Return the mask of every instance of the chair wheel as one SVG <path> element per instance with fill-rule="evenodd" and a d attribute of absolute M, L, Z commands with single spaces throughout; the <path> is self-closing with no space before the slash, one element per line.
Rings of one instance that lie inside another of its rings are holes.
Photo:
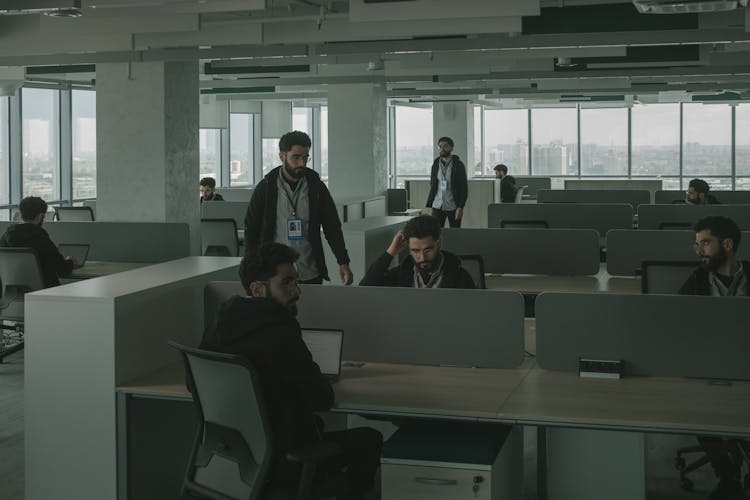
<path fill-rule="evenodd" d="M 680 456 L 676 456 L 674 460 L 674 465 L 676 469 L 681 471 L 685 469 L 686 465 L 686 463 L 685 459 Z"/>
<path fill-rule="evenodd" d="M 689 479 L 687 478 L 681 478 L 680 483 L 681 488 L 685 491 L 693 491 L 694 486 L 693 482 Z"/>

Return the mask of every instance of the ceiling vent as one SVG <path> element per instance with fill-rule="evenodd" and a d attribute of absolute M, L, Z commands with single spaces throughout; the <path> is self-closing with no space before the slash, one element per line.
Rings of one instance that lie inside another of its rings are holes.
<path fill-rule="evenodd" d="M 748 0 L 633 0 L 634 5 L 641 14 L 668 14 L 730 11 L 738 8 L 747 6 Z"/>
<path fill-rule="evenodd" d="M 0 15 L 42 14 L 54 17 L 78 17 L 82 15 L 81 4 L 81 0 L 3 0 L 0 4 Z"/>

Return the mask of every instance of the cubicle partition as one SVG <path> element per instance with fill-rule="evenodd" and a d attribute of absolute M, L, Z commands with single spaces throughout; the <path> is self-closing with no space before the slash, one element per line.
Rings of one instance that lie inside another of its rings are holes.
<path fill-rule="evenodd" d="M 750 204 L 750 191 L 712 191 L 709 192 L 722 204 Z M 686 195 L 685 190 L 660 190 L 655 192 L 655 204 L 671 204 L 675 203 L 679 204 L 684 202 Z"/>
<path fill-rule="evenodd" d="M 549 228 L 560 229 L 593 229 L 603 236 L 611 229 L 632 229 L 633 210 L 629 204 L 519 204 L 499 203 L 488 205 L 488 224 L 490 228 L 512 227 L 524 224 L 543 223 Z"/>
<path fill-rule="evenodd" d="M 742 230 L 750 230 L 750 205 L 737 204 L 731 205 L 707 205 L 701 206 L 665 204 L 661 205 L 641 205 L 638 210 L 638 229 L 669 229 L 684 228 L 688 229 L 699 220 L 710 215 L 718 215 L 728 217 L 735 221 Z"/>
<path fill-rule="evenodd" d="M 551 189 L 551 177 L 523 176 L 516 176 L 509 172 L 509 174 L 513 176 L 516 182 L 516 186 L 519 187 L 526 186 L 523 195 L 523 199 L 537 199 L 538 191 L 544 189 L 548 190 Z M 496 197 L 495 202 L 500 202 L 499 198 Z"/>
<path fill-rule="evenodd" d="M 698 260 L 693 246 L 695 239 L 695 233 L 689 230 L 613 230 L 607 233 L 607 271 L 610 275 L 625 276 L 634 276 L 641 267 L 642 262 L 649 261 L 675 261 L 682 262 Z"/>
<path fill-rule="evenodd" d="M 564 186 L 566 190 L 645 190 L 652 193 L 662 189 L 662 180 L 658 179 L 564 179 Z"/>
<path fill-rule="evenodd" d="M 210 201 L 201 203 L 201 219 L 225 219 L 229 218 L 234 219 L 238 229 L 244 230 L 245 224 L 245 218 L 249 202 L 237 201 Z"/>
<path fill-rule="evenodd" d="M 480 228 L 487 227 L 487 206 L 495 201 L 494 196 L 494 179 L 489 179 L 475 180 L 469 179 L 468 184 L 468 195 L 467 202 L 464 208 L 462 220 L 462 227 L 469 228 Z M 425 208 L 430 186 L 429 179 L 424 180 L 407 180 L 405 183 L 409 198 L 410 208 Z"/>
<path fill-rule="evenodd" d="M 620 189 L 576 189 L 554 190 L 540 190 L 537 195 L 538 203 L 619 203 L 623 203 L 631 205 L 635 211 L 642 204 L 649 204 L 651 200 L 651 192 L 644 190 Z"/>
<path fill-rule="evenodd" d="M 190 237 L 188 223 L 132 222 L 62 222 L 45 223 L 44 228 L 56 244 L 90 244 L 88 260 L 93 261 L 128 262 L 161 262 L 190 256 Z M 0 222 L 0 232 L 4 232 L 10 222 Z"/>
<path fill-rule="evenodd" d="M 600 260 L 599 235 L 594 229 L 549 229 L 545 230 L 533 229 L 456 229 L 446 228 L 441 232 L 442 248 L 459 255 L 478 254 L 484 258 L 485 273 L 533 274 L 567 276 L 578 276 L 594 275 L 598 273 Z"/>
<path fill-rule="evenodd" d="M 242 202 L 247 205 L 252 197 L 253 192 L 255 188 L 217 188 L 216 192 L 222 195 L 224 201 L 231 202 Z"/>

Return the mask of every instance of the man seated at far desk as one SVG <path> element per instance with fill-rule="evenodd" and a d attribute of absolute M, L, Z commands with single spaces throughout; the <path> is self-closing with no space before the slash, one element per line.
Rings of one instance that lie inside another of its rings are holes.
<path fill-rule="evenodd" d="M 298 283 L 298 274 L 295 265 L 298 255 L 295 250 L 280 243 L 271 242 L 261 246 L 257 252 L 242 259 L 239 270 L 240 281 L 250 297 L 235 296 L 221 306 L 215 327 L 207 331 L 201 344 L 201 348 L 244 355 L 257 370 L 262 386 L 275 443 L 274 456 L 269 475 L 273 483 L 298 483 L 301 470 L 299 466 L 286 460 L 287 453 L 320 440 L 336 443 L 342 448 L 340 454 L 324 462 L 318 469 L 320 475 L 346 467 L 348 492 L 342 498 L 354 500 L 363 499 L 373 483 L 373 478 L 379 463 L 382 435 L 372 428 L 359 428 L 342 431 L 322 433 L 322 422 L 312 412 L 329 410 L 334 404 L 334 394 L 331 385 L 323 376 L 302 339 L 300 326 L 295 317 L 301 292 Z"/>
<path fill-rule="evenodd" d="M 222 195 L 216 192 L 216 182 L 214 178 L 210 177 L 205 177 L 200 180 L 200 194 L 201 192 L 200 202 L 207 201 L 225 201 Z"/>
<path fill-rule="evenodd" d="M 75 262 L 74 257 L 63 257 L 42 226 L 49 205 L 41 198 L 37 197 L 26 197 L 18 204 L 22 222 L 8 227 L 5 233 L 0 238 L 0 247 L 25 247 L 32 248 L 37 254 L 44 286 L 48 288 L 60 285 L 59 277 L 67 277 L 71 275 Z"/>
<path fill-rule="evenodd" d="M 435 217 L 428 215 L 422 215 L 409 220 L 403 229 L 397 232 L 386 252 L 371 265 L 364 277 L 360 282 L 360 286 L 382 286 L 428 288 L 476 288 L 470 274 L 461 266 L 461 260 L 455 255 L 440 248 L 440 221 Z M 407 247 L 410 255 L 397 268 L 389 269 L 392 259 Z"/>
<path fill-rule="evenodd" d="M 732 296 L 748 296 L 748 274 L 750 263 L 738 261 L 736 253 L 741 239 L 740 229 L 734 221 L 726 217 L 718 216 L 709 216 L 699 221 L 694 227 L 696 238 L 695 244 L 696 252 L 701 259 L 701 264 L 690 276 L 678 293 L 686 295 Z M 750 498 L 750 490 L 743 489 L 740 479 L 742 463 L 730 450 L 734 444 L 719 437 L 707 436 L 697 436 L 698 440 L 719 479 L 719 483 L 707 499 L 714 500 Z"/>

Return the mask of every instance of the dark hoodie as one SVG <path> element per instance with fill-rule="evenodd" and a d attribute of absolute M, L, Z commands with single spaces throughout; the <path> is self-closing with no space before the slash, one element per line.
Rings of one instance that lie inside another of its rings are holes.
<path fill-rule="evenodd" d="M 52 287 L 60 284 L 58 277 L 69 277 L 73 269 L 73 263 L 65 259 L 51 240 L 47 232 L 38 225 L 30 223 L 20 223 L 9 226 L 0 239 L 0 247 L 28 247 L 36 251 L 38 258 L 45 287 Z"/>
<path fill-rule="evenodd" d="M 381 286 L 404 287 L 414 287 L 414 262 L 411 256 L 407 257 L 397 268 L 388 269 L 393 257 L 385 251 L 382 256 L 372 264 L 360 282 L 360 286 Z M 461 261 L 457 256 L 449 252 L 442 251 L 443 261 L 443 276 L 439 288 L 457 288 L 472 289 L 476 287 L 469 273 L 461 267 Z"/>
<path fill-rule="evenodd" d="M 451 159 L 452 163 L 450 185 L 456 207 L 461 209 L 465 206 L 468 196 L 468 184 L 466 167 L 457 155 L 452 155 Z M 437 174 L 440 163 L 440 157 L 435 159 L 431 168 L 430 189 L 425 207 L 432 207 L 434 199 L 437 193 L 438 185 L 438 178 Z"/>
<path fill-rule="evenodd" d="M 223 352 L 240 354 L 247 358 L 255 368 L 264 392 L 267 413 L 272 427 L 275 448 L 272 475 L 277 480 L 298 478 L 299 471 L 296 465 L 288 463 L 284 458 L 288 452 L 318 439 L 318 433 L 313 412 L 328 410 L 334 405 L 334 395 L 331 386 L 323 376 L 302 339 L 299 324 L 286 308 L 271 299 L 234 296 L 220 307 L 215 325 L 207 330 L 201 344 L 201 348 Z"/>

